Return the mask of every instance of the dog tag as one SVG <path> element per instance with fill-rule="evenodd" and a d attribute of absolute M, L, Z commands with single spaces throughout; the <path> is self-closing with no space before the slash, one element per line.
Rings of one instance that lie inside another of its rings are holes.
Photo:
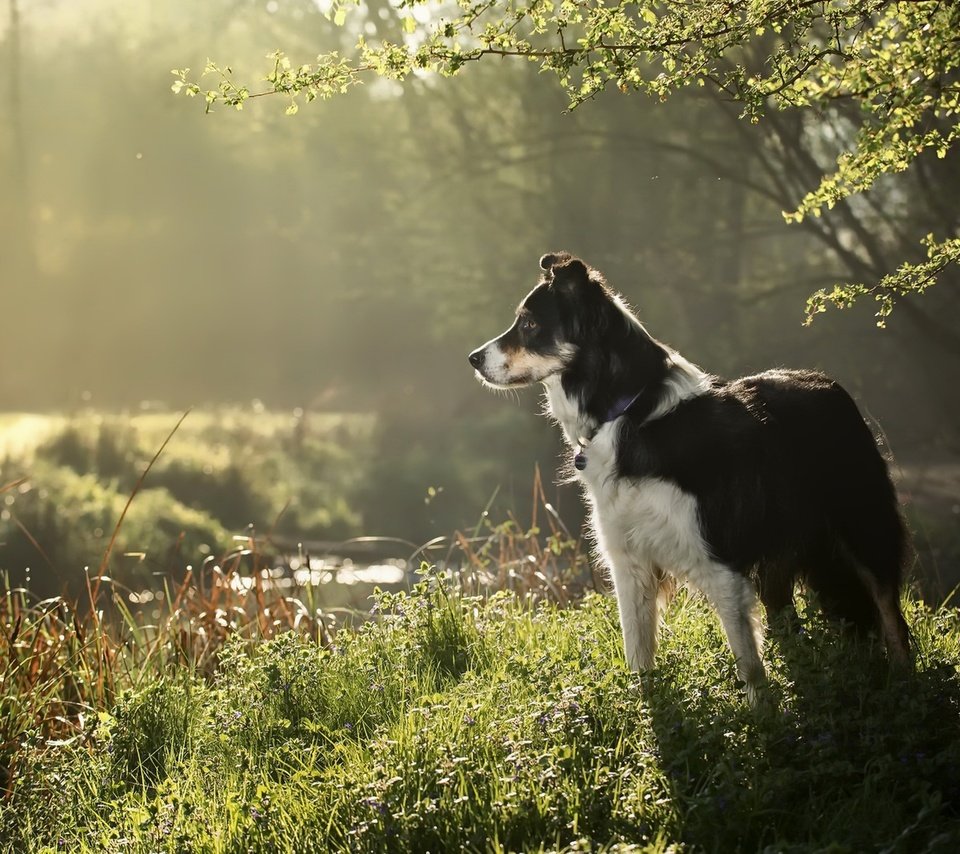
<path fill-rule="evenodd" d="M 575 454 L 574 461 L 575 468 L 579 471 L 585 470 L 587 462 L 586 456 L 582 449 Z"/>

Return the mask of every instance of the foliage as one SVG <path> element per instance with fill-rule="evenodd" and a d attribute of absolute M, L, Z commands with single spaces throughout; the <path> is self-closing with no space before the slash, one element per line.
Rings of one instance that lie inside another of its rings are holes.
<path fill-rule="evenodd" d="M 878 326 L 883 328 L 897 298 L 912 293 L 922 294 L 931 286 L 936 283 L 937 277 L 945 268 L 960 261 L 960 239 L 950 239 L 937 243 L 931 234 L 924 239 L 929 259 L 919 263 L 904 262 L 897 271 L 886 275 L 875 286 L 858 283 L 836 284 L 830 290 L 822 289 L 811 295 L 807 303 L 807 324 L 811 322 L 814 316 L 824 311 L 829 302 L 840 308 L 847 308 L 860 296 L 872 295 L 878 304 L 876 313 Z"/>
<path fill-rule="evenodd" d="M 960 10 L 955 3 L 936 2 L 767 0 L 738 4 L 717 0 L 695 4 L 637 0 L 544 2 L 540 0 L 457 0 L 455 7 L 424 0 L 402 0 L 397 6 L 403 34 L 370 42 L 360 33 L 352 58 L 332 51 L 296 68 L 282 51 L 273 55 L 266 89 L 256 92 L 234 81 L 232 70 L 209 62 L 202 76 L 218 76 L 217 87 L 205 89 L 183 69 L 175 69 L 173 91 L 203 97 L 208 110 L 219 102 L 241 109 L 249 98 L 277 92 L 290 98 L 287 113 L 296 113 L 298 96 L 310 101 L 343 93 L 369 74 L 399 81 L 424 72 L 456 75 L 466 64 L 490 57 L 511 57 L 536 62 L 545 71 L 555 73 L 575 108 L 608 87 L 644 92 L 662 100 L 683 87 L 710 85 L 742 105 L 744 117 L 757 122 L 769 109 L 804 108 L 822 111 L 843 103 L 853 105 L 835 143 L 840 147 L 835 165 L 786 217 L 798 222 L 871 187 L 881 176 L 904 171 L 928 151 L 943 159 L 960 138 L 960 48 L 956 39 Z M 843 307 L 869 292 L 878 300 L 881 326 L 898 296 L 925 290 L 944 267 L 960 261 L 960 245 L 950 234 L 927 238 L 929 264 L 906 263 L 874 284 L 837 285 L 810 298 L 808 321 L 828 303 Z M 335 3 L 330 13 L 339 25 L 348 20 L 348 3 Z"/>
<path fill-rule="evenodd" d="M 642 850 L 953 850 L 960 838 L 960 730 L 958 726 L 960 623 L 954 610 L 930 611 L 912 600 L 906 607 L 920 653 L 918 674 L 895 680 L 875 646 L 845 636 L 808 611 L 802 634 L 776 633 L 767 650 L 777 711 L 752 711 L 744 704 L 715 614 L 699 600 L 681 595 L 671 608 L 657 669 L 641 679 L 624 669 L 614 601 L 592 594 L 575 608 L 527 604 L 505 592 L 484 600 L 464 595 L 429 571 L 411 593 L 379 597 L 376 621 L 329 636 L 286 633 L 255 644 L 237 637 L 221 648 L 212 679 L 162 653 L 146 661 L 130 688 L 92 702 L 87 723 L 73 739 L 47 740 L 37 728 L 26 740 L 23 768 L 0 812 L 0 831 L 13 851 L 168 851 L 595 850 L 628 843 Z"/>
<path fill-rule="evenodd" d="M 33 467 L 31 488 L 17 497 L 7 520 L 2 523 L 4 569 L 10 571 L 30 565 L 41 589 L 48 592 L 64 585 L 76 590 L 82 586 L 84 567 L 97 568 L 126 502 L 126 495 L 101 482 L 92 474 L 80 475 L 68 468 L 55 468 L 40 465 Z M 143 489 L 128 511 L 117 547 L 117 555 L 129 555 L 126 559 L 119 558 L 112 566 L 127 563 L 126 579 L 130 584 L 154 571 L 162 573 L 179 567 L 179 562 L 230 541 L 227 532 L 211 515 L 181 504 L 164 488 Z M 142 560 L 146 571 L 137 571 Z"/>
<path fill-rule="evenodd" d="M 170 578 L 151 579 L 151 587 L 140 592 L 102 573 L 109 563 L 84 574 L 85 590 L 79 601 L 61 595 L 39 600 L 4 574 L 0 610 L 0 732 L 0 792 L 8 792 L 30 773 L 29 753 L 38 745 L 56 746 L 90 739 L 101 716 L 96 712 L 113 707 L 119 692 L 134 692 L 140 698 L 129 710 L 141 720 L 136 732 L 112 750 L 111 777 L 154 779 L 194 732 L 186 719 L 196 712 L 191 684 L 182 682 L 183 675 L 210 678 L 240 640 L 267 639 L 291 631 L 328 645 L 335 627 L 333 613 L 356 615 L 352 609 L 337 607 L 330 592 L 305 567 L 304 554 L 298 573 L 275 568 L 270 537 L 258 538 L 252 531 L 224 555 L 201 557 L 174 586 Z M 527 602 L 553 601 L 566 603 L 583 595 L 585 558 L 546 502 L 538 477 L 531 528 L 522 530 L 513 517 L 496 525 L 486 512 L 472 533 L 456 533 L 447 547 L 444 573 L 460 573 L 461 584 L 479 592 L 503 588 L 520 593 Z M 461 671 L 467 663 L 450 639 L 467 637 L 448 600 L 446 609 L 422 628 L 435 667 L 448 672 Z M 128 512 L 119 532 L 122 544 L 127 523 L 138 529 L 136 516 Z M 149 506 L 149 489 L 127 508 Z M 547 515 L 545 536 L 537 526 L 537 511 Z M 434 579 L 422 588 L 446 592 Z M 0 495 L 18 487 L 15 481 L 0 489 Z M 384 593 L 374 613 L 390 599 Z M 490 566 L 493 556 L 503 563 L 495 569 Z"/>
<path fill-rule="evenodd" d="M 109 570 L 127 584 L 150 583 L 150 575 L 179 574 L 184 565 L 228 549 L 234 533 L 247 533 L 249 525 L 262 532 L 287 533 L 301 539 L 341 540 L 359 532 L 359 517 L 351 502 L 365 473 L 360 461 L 370 437 L 368 419 L 262 413 L 258 416 L 226 410 L 192 413 L 152 470 L 124 519 Z M 63 422 L 51 417 L 45 439 L 3 464 L 4 471 L 25 481 L 8 493 L 0 525 L 0 568 L 19 576 L 25 567 L 33 567 L 31 589 L 49 593 L 82 589 L 85 565 L 96 571 L 125 503 L 174 416 L 156 413 L 132 418 L 88 413 Z"/>

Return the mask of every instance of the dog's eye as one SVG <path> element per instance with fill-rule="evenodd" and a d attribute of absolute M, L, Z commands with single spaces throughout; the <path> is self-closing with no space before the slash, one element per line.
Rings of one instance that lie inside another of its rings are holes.
<path fill-rule="evenodd" d="M 537 321 L 527 315 L 521 322 L 521 329 L 526 333 L 532 333 L 536 331 L 538 327 Z"/>

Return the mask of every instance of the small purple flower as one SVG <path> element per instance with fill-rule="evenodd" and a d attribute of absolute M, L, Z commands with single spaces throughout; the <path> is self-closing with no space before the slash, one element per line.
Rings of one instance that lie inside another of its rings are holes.
<path fill-rule="evenodd" d="M 378 798 L 373 796 L 362 799 L 362 803 L 381 815 L 387 815 L 387 807 L 385 803 Z"/>
<path fill-rule="evenodd" d="M 474 725 L 476 723 L 475 718 L 470 714 L 468 713 L 464 715 L 463 721 L 465 725 L 470 726 Z"/>

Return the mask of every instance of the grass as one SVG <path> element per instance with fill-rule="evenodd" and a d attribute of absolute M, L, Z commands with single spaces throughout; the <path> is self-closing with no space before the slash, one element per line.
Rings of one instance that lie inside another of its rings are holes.
<path fill-rule="evenodd" d="M 249 526 L 289 539 L 338 541 L 360 533 L 363 525 L 354 500 L 366 477 L 374 419 L 359 415 L 253 412 L 237 409 L 193 410 L 150 472 L 147 482 L 126 517 L 110 557 L 109 573 L 129 584 L 148 585 L 158 573 L 180 577 L 185 566 L 218 551 Z M 117 520 L 146 465 L 177 421 L 176 414 L 151 412 L 128 415 L 83 412 L 72 416 L 0 415 L 0 484 L 18 482 L 0 497 L 0 569 L 8 569 L 15 581 L 48 596 L 68 589 L 74 596 L 82 592 L 84 566 L 99 567 Z"/>
<path fill-rule="evenodd" d="M 656 670 L 640 678 L 624 669 L 614 602 L 594 593 L 570 608 L 505 592 L 472 598 L 429 571 L 410 594 L 380 595 L 373 620 L 330 634 L 322 620 L 296 623 L 297 605 L 247 598 L 244 618 L 215 606 L 216 617 L 184 602 L 199 594 L 190 584 L 171 592 L 171 624 L 150 630 L 127 624 L 124 642 L 96 649 L 96 638 L 58 602 L 36 623 L 43 606 L 17 612 L 10 594 L 0 620 L 9 651 L 19 658 L 4 674 L 3 721 L 20 714 L 22 727 L 0 737 L 16 743 L 16 763 L 0 813 L 0 836 L 10 851 L 428 851 L 602 850 L 807 851 L 955 851 L 960 840 L 960 615 L 906 601 L 920 659 L 916 675 L 894 678 L 874 645 L 847 637 L 805 609 L 802 634 L 774 633 L 767 650 L 774 703 L 762 711 L 745 706 L 716 616 L 698 599 L 681 594 L 671 607 Z M 233 619 L 205 656 L 178 638 L 196 638 Z M 49 662 L 43 640 L 70 633 L 57 659 Z M 17 667 L 33 670 L 44 699 L 33 699 Z"/>
<path fill-rule="evenodd" d="M 379 594 L 369 620 L 336 629 L 311 588 L 279 588 L 254 536 L 160 591 L 151 610 L 130 612 L 123 585 L 95 573 L 88 584 L 86 606 L 60 596 L 38 601 L 23 589 L 4 588 L 0 596 L 0 848 L 11 852 L 536 851 L 956 851 L 960 841 L 960 613 L 948 608 L 931 610 L 913 597 L 904 602 L 918 652 L 917 674 L 894 676 L 876 645 L 849 637 L 803 606 L 803 632 L 772 631 L 769 645 L 770 701 L 758 710 L 746 707 L 715 614 L 700 599 L 681 594 L 671 606 L 656 669 L 641 678 L 625 670 L 614 601 L 595 592 L 585 595 L 585 558 L 551 509 L 537 480 L 530 529 L 511 518 L 496 526 L 485 513 L 474 531 L 454 537 L 444 564 L 466 567 L 455 579 L 424 567 L 422 580 L 409 594 Z M 98 440 L 94 450 L 106 469 L 118 445 Z M 15 479 L 0 487 L 0 494 L 22 489 Z"/>

